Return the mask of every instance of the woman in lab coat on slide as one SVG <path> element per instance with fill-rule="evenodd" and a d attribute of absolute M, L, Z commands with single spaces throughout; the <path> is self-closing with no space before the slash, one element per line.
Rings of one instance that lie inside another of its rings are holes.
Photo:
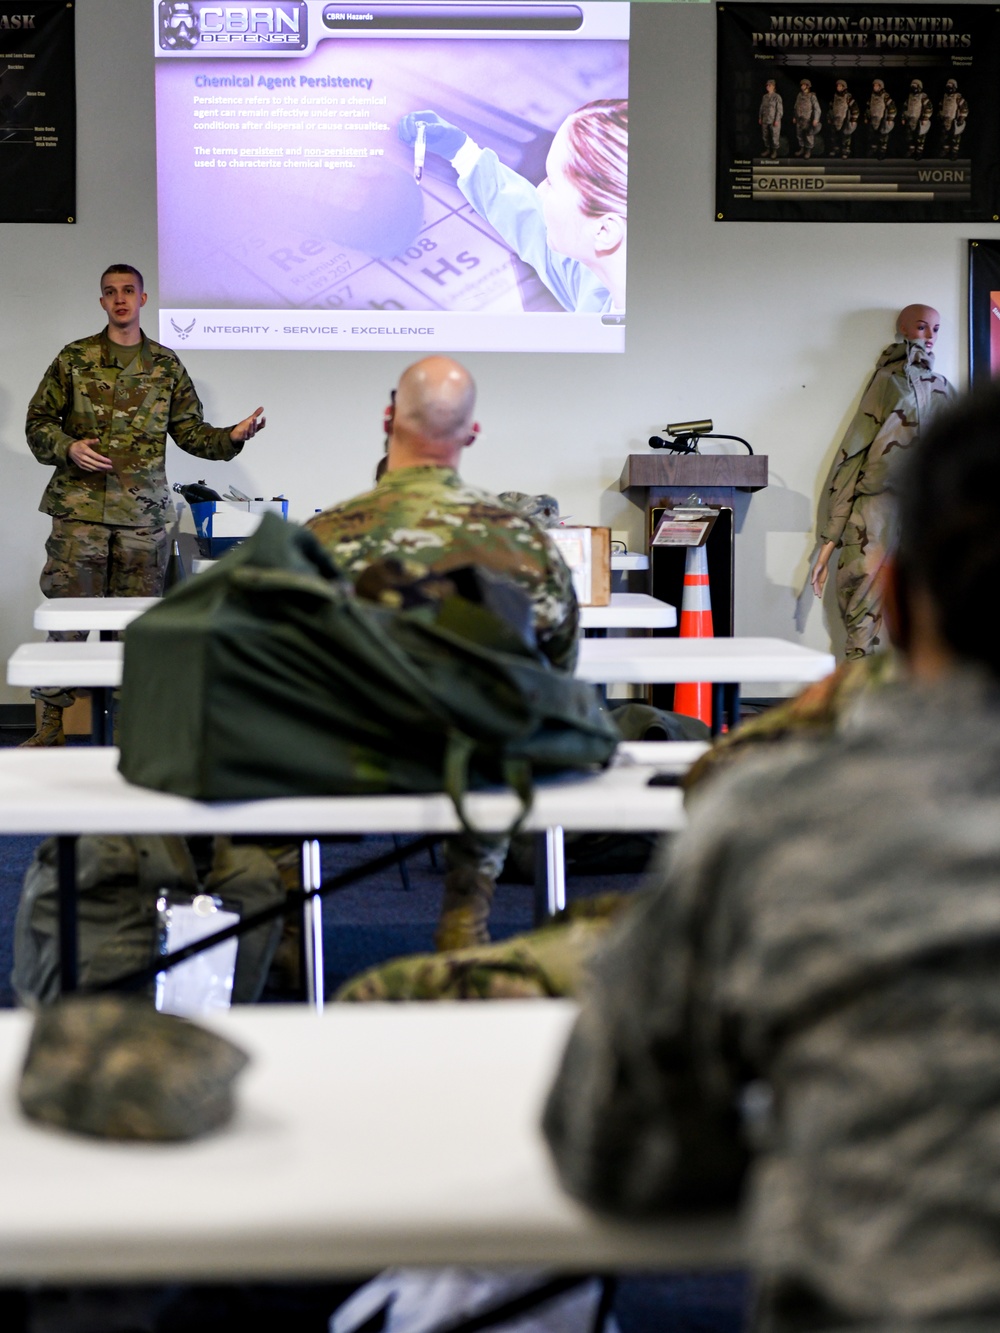
<path fill-rule="evenodd" d="M 425 147 L 450 161 L 458 173 L 458 186 L 473 207 L 535 271 L 567 312 L 624 313 L 627 227 L 628 101 L 620 98 L 590 102 L 568 116 L 556 132 L 546 160 L 546 178 L 537 187 L 501 162 L 493 150 L 480 148 L 466 133 L 429 110 L 411 112 L 399 121 L 399 138 L 408 145 Z"/>

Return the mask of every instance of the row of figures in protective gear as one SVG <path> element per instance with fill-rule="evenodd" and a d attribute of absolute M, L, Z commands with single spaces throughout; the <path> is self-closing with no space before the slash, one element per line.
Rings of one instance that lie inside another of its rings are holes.
<path fill-rule="evenodd" d="M 898 122 L 906 146 L 898 144 L 895 155 L 919 160 L 924 156 L 935 115 L 933 103 L 921 79 L 913 79 L 899 109 L 880 78 L 875 78 L 863 115 L 865 131 L 862 151 L 857 151 L 854 137 L 862 120 L 862 110 L 844 78 L 838 78 L 824 118 L 821 105 L 809 79 L 802 78 L 794 103 L 792 117 L 797 146 L 793 155 L 808 160 L 814 153 L 817 131 L 824 131 L 818 155 L 845 159 L 862 155 L 882 159 L 890 155 L 891 140 Z M 968 103 L 959 91 L 956 79 L 946 81 L 937 113 L 936 157 L 957 160 L 968 117 Z M 773 79 L 767 81 L 757 117 L 763 141 L 763 159 L 778 159 L 784 103 Z"/>

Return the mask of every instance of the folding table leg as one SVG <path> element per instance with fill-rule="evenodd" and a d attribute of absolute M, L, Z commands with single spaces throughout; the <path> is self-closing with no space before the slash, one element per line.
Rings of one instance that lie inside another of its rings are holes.
<path fill-rule="evenodd" d="M 57 838 L 58 921 L 60 958 L 60 994 L 66 995 L 76 991 L 78 984 L 78 945 L 77 876 L 76 837 L 63 835 Z"/>
<path fill-rule="evenodd" d="M 302 886 L 305 893 L 302 910 L 302 941 L 306 998 L 308 1004 L 322 1013 L 324 1006 L 324 969 L 322 923 L 322 900 L 318 893 L 312 894 L 322 886 L 322 877 L 319 839 L 310 839 L 302 842 Z"/>
<path fill-rule="evenodd" d="M 112 692 L 104 687 L 92 687 L 91 692 L 91 743 L 98 745 L 111 745 L 113 741 L 112 709 L 113 705 Z"/>
<path fill-rule="evenodd" d="M 725 711 L 728 728 L 732 732 L 740 722 L 740 683 L 729 683 L 724 686 L 725 698 Z"/>
<path fill-rule="evenodd" d="M 566 894 L 564 844 L 564 829 L 560 826 L 556 826 L 535 835 L 535 924 L 540 925 L 566 907 Z"/>
<path fill-rule="evenodd" d="M 725 686 L 721 683 L 713 683 L 711 689 L 711 736 L 718 736 L 722 732 L 725 715 Z"/>

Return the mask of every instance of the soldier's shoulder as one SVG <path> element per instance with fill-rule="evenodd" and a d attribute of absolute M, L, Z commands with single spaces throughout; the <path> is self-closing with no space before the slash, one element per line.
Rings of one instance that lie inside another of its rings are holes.
<path fill-rule="evenodd" d="M 72 364 L 77 364 L 93 362 L 100 354 L 102 336 L 100 332 L 73 341 L 65 345 L 57 354 L 56 361 Z"/>
<path fill-rule="evenodd" d="M 179 356 L 173 349 L 149 337 L 144 335 L 149 354 L 154 360 L 183 370 L 183 364 Z"/>
<path fill-rule="evenodd" d="M 458 503 L 481 509 L 490 509 L 502 517 L 521 517 L 520 509 L 497 496 L 491 491 L 484 491 L 483 487 L 473 487 L 471 481 L 463 481 L 460 476 L 452 485 L 452 494 Z"/>
<path fill-rule="evenodd" d="M 388 496 L 376 488 L 335 505 L 315 514 L 306 522 L 305 526 L 318 534 L 333 532 L 347 526 L 353 527 L 365 521 L 368 517 L 385 511 L 389 506 Z"/>
<path fill-rule="evenodd" d="M 455 503 L 485 517 L 490 517 L 511 527 L 522 528 L 526 531 L 536 531 L 540 527 L 523 508 L 491 492 L 456 477 L 451 488 L 451 494 Z"/>

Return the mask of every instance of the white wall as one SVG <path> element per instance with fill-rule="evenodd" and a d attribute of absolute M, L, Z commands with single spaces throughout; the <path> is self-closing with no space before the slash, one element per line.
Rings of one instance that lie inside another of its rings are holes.
<path fill-rule="evenodd" d="M 623 356 L 470 355 L 463 358 L 478 380 L 483 435 L 466 457 L 465 475 L 487 488 L 553 493 L 576 520 L 609 524 L 641 540 L 640 514 L 616 488 L 623 460 L 667 421 L 712 416 L 719 431 L 742 435 L 770 458 L 771 486 L 750 501 L 737 546 L 736 632 L 775 635 L 821 648 L 838 641 L 835 608 L 799 598 L 811 557 L 816 506 L 836 448 L 878 352 L 892 338 L 894 314 L 906 303 L 925 300 L 943 315 L 937 367 L 957 384 L 966 381 L 966 239 L 1000 234 L 993 225 L 726 224 L 713 221 L 715 12 L 711 5 L 640 4 L 633 9 L 628 350 Z M 107 262 L 131 260 L 147 273 L 151 312 L 156 306 L 154 115 L 150 6 L 143 0 L 100 0 L 77 8 L 79 220 L 75 226 L 0 225 L 0 435 L 4 502 L 0 541 L 3 588 L 0 660 L 29 637 L 48 524 L 36 508 L 48 473 L 30 456 L 23 438 L 24 406 L 59 346 L 102 326 L 96 284 Z M 410 357 L 385 353 L 189 353 L 184 358 L 215 424 L 231 423 L 263 401 L 270 425 L 233 465 L 205 464 L 170 448 L 170 480 L 232 483 L 252 494 L 287 494 L 295 517 L 367 488 L 381 445 L 381 414 L 389 389 Z M 27 694 L 5 688 L 0 701 L 25 702 Z"/>

